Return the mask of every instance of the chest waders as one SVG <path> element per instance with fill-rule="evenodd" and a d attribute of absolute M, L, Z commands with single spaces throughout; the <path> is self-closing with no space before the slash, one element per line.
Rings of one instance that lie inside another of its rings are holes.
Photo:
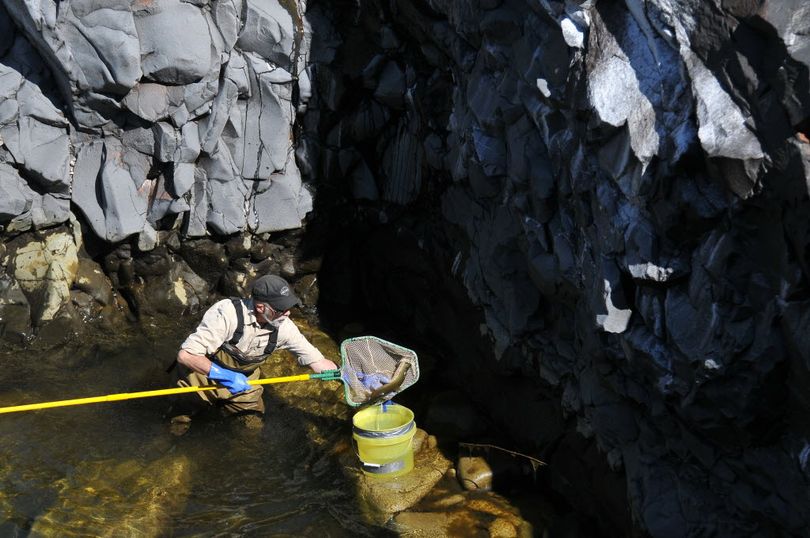
<path fill-rule="evenodd" d="M 278 330 L 274 328 L 270 335 L 262 355 L 254 358 L 247 357 L 237 346 L 244 334 L 244 314 L 241 298 L 231 298 L 237 317 L 237 326 L 231 339 L 227 342 L 223 343 L 217 351 L 206 356 L 208 359 L 222 367 L 244 374 L 249 381 L 258 381 L 261 377 L 260 366 L 276 348 L 278 336 Z M 234 395 L 224 388 L 203 392 L 197 392 L 196 396 L 209 404 L 222 406 L 229 412 L 235 414 L 249 412 L 264 414 L 264 403 L 262 398 L 263 386 L 254 386 L 247 391 Z M 179 387 L 205 386 L 211 383 L 205 375 L 183 368 L 179 368 L 176 374 L 176 382 Z M 187 407 L 188 400 L 184 398 L 176 400 L 175 407 L 182 408 Z M 172 370 L 177 364 L 176 359 L 168 371 Z"/>
<path fill-rule="evenodd" d="M 244 315 L 242 307 L 242 301 L 237 298 L 231 298 L 237 317 L 237 326 L 231 339 L 223 344 L 216 352 L 208 356 L 209 360 L 223 367 L 248 375 L 256 371 L 259 367 L 276 348 L 278 336 L 278 330 L 275 328 L 269 335 L 268 343 L 265 347 L 263 355 L 255 358 L 250 358 L 246 356 L 236 347 L 238 343 L 242 338 L 244 333 Z"/>

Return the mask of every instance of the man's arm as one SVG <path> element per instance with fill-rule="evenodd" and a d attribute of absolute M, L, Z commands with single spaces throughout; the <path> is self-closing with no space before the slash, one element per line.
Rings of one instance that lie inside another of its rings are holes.
<path fill-rule="evenodd" d="M 244 374 L 240 372 L 221 367 L 208 359 L 206 354 L 215 352 L 227 339 L 233 335 L 234 329 L 229 322 L 229 317 L 224 314 L 223 308 L 235 308 L 229 299 L 223 299 L 211 307 L 204 315 L 202 320 L 195 331 L 182 344 L 177 356 L 177 361 L 184 366 L 193 371 L 203 375 L 227 388 L 233 395 L 251 388 Z"/>
<path fill-rule="evenodd" d="M 332 361 L 326 358 L 315 346 L 311 344 L 301 332 L 290 318 L 285 318 L 282 324 L 279 328 L 279 348 L 291 351 L 296 357 L 299 364 L 311 368 L 316 374 L 327 370 L 338 369 L 337 365 Z"/>
<path fill-rule="evenodd" d="M 231 318 L 236 317 L 225 314 L 232 312 L 234 307 L 230 300 L 224 299 L 211 306 L 205 313 L 199 324 L 193 333 L 189 335 L 181 345 L 177 357 L 178 363 L 202 375 L 209 375 L 212 362 L 206 356 L 215 352 L 226 341 L 232 336 L 235 329 L 235 324 L 231 322 Z"/>
<path fill-rule="evenodd" d="M 212 362 L 205 356 L 193 354 L 183 349 L 178 352 L 177 361 L 184 366 L 196 372 L 206 376 L 209 374 Z"/>

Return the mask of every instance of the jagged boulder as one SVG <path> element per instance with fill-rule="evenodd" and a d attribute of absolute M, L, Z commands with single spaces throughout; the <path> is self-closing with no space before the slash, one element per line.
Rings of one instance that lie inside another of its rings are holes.
<path fill-rule="evenodd" d="M 296 25 L 300 23 L 301 16 L 297 11 L 298 5 L 293 2 L 282 2 L 275 0 L 266 1 L 256 0 L 244 0 L 245 14 L 244 22 L 237 41 L 237 46 L 247 52 L 253 52 L 267 59 L 289 71 L 292 65 L 294 44 L 296 37 Z M 291 12 L 292 7 L 296 12 Z"/>
<path fill-rule="evenodd" d="M 140 315 L 153 315 L 176 316 L 185 313 L 195 313 L 208 304 L 209 296 L 209 286 L 207 282 L 193 271 L 185 262 L 179 261 L 171 266 L 170 270 L 166 273 L 147 278 L 142 282 L 134 283 L 131 287 L 131 291 L 135 300 L 135 306 Z"/>

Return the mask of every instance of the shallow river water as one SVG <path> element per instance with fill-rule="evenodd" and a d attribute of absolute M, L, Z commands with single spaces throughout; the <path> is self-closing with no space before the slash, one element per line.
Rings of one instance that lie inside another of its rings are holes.
<path fill-rule="evenodd" d="M 355 497 L 330 455 L 330 446 L 348 437 L 348 413 L 337 382 L 308 381 L 268 391 L 268 416 L 261 430 L 249 429 L 237 421 L 213 414 L 198 421 L 182 438 L 172 435 L 162 417 L 168 402 L 162 397 L 0 415 L 0 536 L 337 536 L 380 535 L 383 530 L 363 522 Z M 5 354 L 0 360 L 0 406 L 171 387 L 166 369 L 188 327 L 146 327 L 121 337 L 99 336 L 99 342 L 70 346 L 46 353 Z M 275 360 L 278 376 L 302 372 L 288 356 Z M 312 412 L 308 400 L 322 408 L 323 412 Z"/>
<path fill-rule="evenodd" d="M 434 535 L 435 524 L 453 522 L 451 536 L 491 536 L 491 529 L 504 515 L 520 526 L 519 509 L 494 493 L 463 495 L 457 480 L 447 475 L 415 509 L 410 532 L 369 512 L 349 469 L 345 455 L 351 452 L 351 408 L 345 402 L 341 382 L 314 380 L 265 386 L 266 418 L 261 428 L 249 428 L 236 419 L 220 415 L 215 409 L 195 421 L 183 436 L 174 436 L 163 416 L 170 404 L 166 396 L 5 414 L 0 414 L 0 536 L 60 537 L 285 536 L 361 536 Z M 172 386 L 166 369 L 199 316 L 190 316 L 157 324 L 148 322 L 128 328 L 126 334 L 99 334 L 48 351 L 0 352 L 0 407 L 57 400 L 168 388 Z M 264 378 L 306 373 L 287 352 L 275 353 L 263 368 Z M 329 358 L 339 361 L 336 341 L 316 327 L 297 321 L 305 335 Z M 534 519 L 534 535 L 540 536 L 549 519 L 532 508 L 522 516 Z"/>

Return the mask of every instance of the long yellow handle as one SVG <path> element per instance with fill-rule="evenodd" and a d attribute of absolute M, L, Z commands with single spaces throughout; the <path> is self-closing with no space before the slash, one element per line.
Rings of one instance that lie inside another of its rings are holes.
<path fill-rule="evenodd" d="M 102 396 L 54 401 L 6 407 L 0 408 L 0 414 L 69 406 L 143 398 L 178 394 L 223 388 L 218 385 L 208 385 L 204 386 L 180 387 L 167 389 L 113 394 Z M 300 381 L 312 379 L 313 374 L 302 374 L 290 376 L 247 381 L 252 385 L 258 385 Z"/>

